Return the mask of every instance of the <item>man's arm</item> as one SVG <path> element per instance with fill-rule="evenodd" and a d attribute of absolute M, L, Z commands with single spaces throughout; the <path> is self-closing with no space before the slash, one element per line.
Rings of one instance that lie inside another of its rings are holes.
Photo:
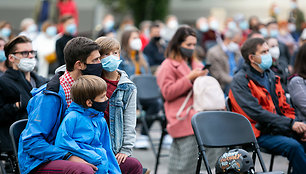
<path fill-rule="evenodd" d="M 38 96 L 33 97 L 30 101 L 28 107 L 28 124 L 26 128 L 21 135 L 21 139 L 24 153 L 28 153 L 29 155 L 44 161 L 49 161 L 62 159 L 69 152 L 59 148 L 53 145 L 55 138 L 55 130 L 56 132 L 60 123 L 60 119 L 61 115 L 59 115 L 61 110 L 61 101 L 59 97 L 54 95 L 50 95 L 38 94 Z M 36 105 L 32 105 L 33 102 Z M 54 134 L 52 138 L 52 133 L 54 133 Z"/>
<path fill-rule="evenodd" d="M 294 120 L 290 118 L 283 116 L 278 115 L 264 109 L 263 108 L 259 103 L 258 99 L 253 96 L 250 89 L 248 84 L 248 80 L 244 77 L 240 76 L 236 76 L 233 81 L 231 87 L 231 89 L 232 97 L 230 97 L 231 103 L 233 100 L 238 104 L 233 106 L 235 111 L 241 109 L 244 113 L 246 115 L 266 128 L 279 131 L 279 133 L 287 133 L 291 131 Z M 262 99 L 265 100 L 267 99 Z"/>

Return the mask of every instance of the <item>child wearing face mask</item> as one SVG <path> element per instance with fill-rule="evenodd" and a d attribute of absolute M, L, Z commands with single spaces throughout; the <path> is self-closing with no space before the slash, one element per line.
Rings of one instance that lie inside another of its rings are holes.
<path fill-rule="evenodd" d="M 120 169 L 111 148 L 110 136 L 107 124 L 103 116 L 107 106 L 107 102 L 106 92 L 107 86 L 105 82 L 102 78 L 92 75 L 85 75 L 78 78 L 72 86 L 71 89 L 71 96 L 73 101 L 70 106 L 66 111 L 67 114 L 63 120 L 58 130 L 55 142 L 55 145 L 70 152 L 66 155 L 68 160 L 72 152 L 73 154 L 96 166 L 99 169 L 95 172 L 98 174 L 117 174 L 121 173 Z"/>
<path fill-rule="evenodd" d="M 132 81 L 128 77 L 125 71 L 119 70 L 118 68 L 122 60 L 120 60 L 120 43 L 116 39 L 109 37 L 100 37 L 95 41 L 100 47 L 99 51 L 102 59 L 101 60 L 103 70 L 102 71 L 102 78 L 106 81 L 107 85 L 107 91 L 106 95 L 109 99 L 109 103 L 104 116 L 109 126 L 112 144 L 112 149 L 116 157 L 118 163 L 123 174 L 133 173 L 134 174 L 142 174 L 143 171 L 141 163 L 135 158 L 131 157 L 134 145 L 136 138 L 136 129 L 135 131 L 136 123 L 136 88 Z M 124 105 L 118 105 L 118 103 L 122 103 Z"/>

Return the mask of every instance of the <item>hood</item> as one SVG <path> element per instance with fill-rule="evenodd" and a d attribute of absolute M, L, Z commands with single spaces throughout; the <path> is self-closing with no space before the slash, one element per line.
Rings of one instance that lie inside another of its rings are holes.
<path fill-rule="evenodd" d="M 133 83 L 129 78 L 126 72 L 122 70 L 117 69 L 117 70 L 120 74 L 121 75 L 120 79 L 118 83 L 118 85 L 126 83 L 130 83 L 133 84 Z"/>

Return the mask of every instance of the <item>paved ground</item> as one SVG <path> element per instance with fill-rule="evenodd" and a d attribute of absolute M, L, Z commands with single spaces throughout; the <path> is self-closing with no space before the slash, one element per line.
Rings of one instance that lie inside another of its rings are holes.
<path fill-rule="evenodd" d="M 156 161 L 152 150 L 151 149 L 145 150 L 137 150 L 135 149 L 133 153 L 134 157 L 136 157 L 143 165 L 145 167 L 150 169 L 152 174 L 154 173 L 155 161 Z M 276 171 L 284 171 L 285 174 L 287 173 L 288 164 L 288 160 L 285 158 L 280 156 L 276 156 L 275 158 L 273 170 Z M 160 158 L 160 163 L 158 167 L 158 174 L 165 174 L 167 173 L 167 169 L 169 158 L 170 157 L 162 157 L 164 158 Z M 160 127 L 157 121 L 153 125 L 151 132 L 151 136 L 154 138 L 156 143 L 158 143 L 158 139 L 160 135 Z M 269 168 L 270 162 L 270 157 L 272 157 L 268 154 L 262 153 L 266 167 Z M 260 165 L 257 160 L 256 165 L 256 171 L 261 171 Z M 162 151 L 165 155 L 169 152 L 165 147 Z"/>

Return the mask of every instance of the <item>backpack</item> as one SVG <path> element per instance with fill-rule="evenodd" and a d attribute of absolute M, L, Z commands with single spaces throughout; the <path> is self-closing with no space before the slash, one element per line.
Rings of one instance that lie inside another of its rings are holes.
<path fill-rule="evenodd" d="M 194 81 L 192 90 L 189 92 L 185 100 L 178 111 L 176 115 L 177 120 L 182 120 L 186 118 L 188 115 L 189 111 L 193 108 L 198 112 L 202 111 L 217 110 L 224 110 L 225 108 L 225 96 L 218 81 L 213 77 L 209 76 L 200 76 Z M 193 93 L 193 105 L 188 107 L 186 111 L 186 115 L 184 117 L 180 117 L 181 114 L 190 98 L 192 98 L 191 97 Z"/>

